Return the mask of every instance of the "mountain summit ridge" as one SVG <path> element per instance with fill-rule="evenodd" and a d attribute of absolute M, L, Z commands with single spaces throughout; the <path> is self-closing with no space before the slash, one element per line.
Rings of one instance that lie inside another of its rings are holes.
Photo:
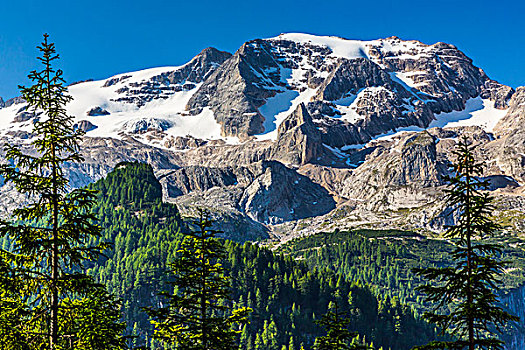
<path fill-rule="evenodd" d="M 69 88 L 75 100 L 69 107 L 69 112 L 77 117 L 79 122 L 87 119 L 93 126 L 87 136 L 106 136 L 120 138 L 122 133 L 139 137 L 144 142 L 160 147 L 166 147 L 169 139 L 187 135 L 207 139 L 224 139 L 230 143 L 242 142 L 253 137 L 260 139 L 276 139 L 278 125 L 302 103 L 306 104 L 317 125 L 324 134 L 323 142 L 333 147 L 364 143 L 377 136 L 399 128 L 414 126 L 426 128 L 438 114 L 464 110 L 466 102 L 472 98 L 481 98 L 497 109 L 506 109 L 514 90 L 488 78 L 482 70 L 474 66 L 471 60 L 454 46 L 440 42 L 430 45 L 414 40 L 402 40 L 397 37 L 372 40 L 354 40 L 337 37 L 295 33 L 285 33 L 273 38 L 252 40 L 245 43 L 233 55 L 211 47 L 205 49 L 187 63 L 180 66 L 152 68 L 129 73 L 124 73 L 99 81 L 80 82 Z M 10 104 L 3 103 L 0 119 L 5 126 L 20 113 L 18 100 Z M 17 120 L 26 123 L 9 128 L 28 131 L 30 117 L 26 114 Z M 107 111 L 108 117 L 90 118 L 89 111 L 98 108 Z M 154 135 L 148 138 L 140 136 L 149 131 Z M 335 133 L 339 141 L 329 141 Z"/>
<path fill-rule="evenodd" d="M 479 158 L 487 160 L 486 176 L 494 181 L 492 188 L 506 205 L 517 210 L 524 208 L 525 158 L 523 148 L 523 88 L 514 89 L 492 80 L 455 46 L 440 42 L 430 45 L 414 40 L 402 40 L 397 37 L 365 41 L 287 32 L 276 37 L 248 41 L 232 54 L 210 47 L 203 50 L 193 59 L 181 66 L 154 68 L 116 75 L 105 80 L 81 82 L 68 87 L 74 99 L 67 110 L 76 117 L 77 127 L 87 131 L 82 150 L 87 162 L 78 167 L 68 169 L 74 186 L 83 186 L 102 177 L 119 162 L 137 160 L 152 164 L 163 185 L 165 199 L 177 203 L 182 211 L 190 213 L 197 206 L 212 207 L 228 232 L 251 230 L 261 236 L 270 234 L 280 239 L 325 228 L 365 225 L 439 230 L 450 221 L 439 201 L 443 184 L 440 177 L 447 174 L 451 151 L 457 139 L 464 136 L 479 144 Z M 33 123 L 43 116 L 27 109 L 23 100 L 15 99 L 0 106 L 0 140 L 25 145 L 31 138 Z M 518 214 L 514 223 L 520 230 L 525 227 Z M 11 200 L 0 203 L 7 211 L 14 206 Z M 2 186 L 0 193 L 11 193 L 12 189 Z M 270 202 L 272 210 L 262 208 Z"/>

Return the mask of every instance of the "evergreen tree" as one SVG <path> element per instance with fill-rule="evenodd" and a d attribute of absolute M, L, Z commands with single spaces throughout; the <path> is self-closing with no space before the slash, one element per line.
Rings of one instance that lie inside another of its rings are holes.
<path fill-rule="evenodd" d="M 451 254 L 455 262 L 453 266 L 443 267 L 434 267 L 414 270 L 421 276 L 429 280 L 429 284 L 417 287 L 427 295 L 427 300 L 437 305 L 435 311 L 424 313 L 424 318 L 440 327 L 443 333 L 447 331 L 456 338 L 452 341 L 435 341 L 415 349 L 440 349 L 447 348 L 472 350 L 476 348 L 495 349 L 503 349 L 503 342 L 496 337 L 502 327 L 518 318 L 507 313 L 499 306 L 496 294 L 505 263 L 497 259 L 503 246 L 487 241 L 500 227 L 489 218 L 493 209 L 491 196 L 485 191 L 489 184 L 478 177 L 482 174 L 482 163 L 476 162 L 473 152 L 474 148 L 464 137 L 454 152 L 455 160 L 453 167 L 455 175 L 447 178 L 451 186 L 447 191 L 447 199 L 449 206 L 459 213 L 459 218 L 456 224 L 449 227 L 445 234 L 455 244 Z M 441 312 L 447 309 L 451 312 Z"/>
<path fill-rule="evenodd" d="M 333 311 L 329 311 L 324 315 L 316 323 L 325 329 L 327 333 L 325 336 L 317 337 L 314 344 L 313 349 L 318 350 L 334 350 L 367 349 L 372 349 L 369 347 L 358 342 L 357 333 L 350 332 L 348 328 L 350 321 L 349 319 L 345 317 L 344 313 L 339 312 L 337 303 L 334 303 Z"/>
<path fill-rule="evenodd" d="M 73 129 L 73 118 L 66 113 L 65 106 L 72 99 L 67 93 L 61 70 L 55 70 L 52 65 L 59 58 L 53 43 L 49 42 L 45 33 L 43 42 L 38 48 L 43 55 L 39 58 L 44 69 L 28 74 L 34 85 L 29 87 L 20 87 L 22 96 L 35 114 L 39 113 L 40 120 L 34 123 L 34 138 L 31 144 L 36 154 L 32 155 L 23 152 L 18 146 L 5 145 L 7 164 L 0 166 L 0 175 L 8 182 L 12 182 L 19 192 L 27 194 L 34 202 L 30 205 L 15 210 L 11 221 L 0 221 L 0 237 L 7 236 L 13 249 L 0 251 L 1 264 L 6 272 L 1 283 L 0 302 L 2 307 L 1 320 L 12 327 L 13 331 L 0 326 L 0 338 L 4 340 L 15 334 L 17 342 L 27 349 L 110 349 L 119 348 L 124 344 L 121 335 L 124 326 L 118 322 L 120 306 L 83 272 L 83 261 L 95 259 L 108 245 L 86 246 L 86 242 L 90 237 L 100 236 L 101 228 L 93 223 L 96 219 L 89 211 L 96 199 L 95 192 L 84 189 L 69 191 L 68 180 L 62 168 L 66 162 L 80 162 L 84 159 L 79 155 L 79 143 L 83 133 Z M 10 284 L 20 288 L 14 296 L 4 289 Z M 70 321 L 82 319 L 82 323 Z"/>
<path fill-rule="evenodd" d="M 242 325 L 247 323 L 247 316 L 251 310 L 247 308 L 242 308 L 231 311 L 231 292 L 228 278 L 224 274 L 224 269 L 219 260 L 224 260 L 226 255 L 222 242 L 214 237 L 219 231 L 210 229 L 211 223 L 206 212 L 201 211 L 199 220 L 193 223 L 200 229 L 196 232 L 187 233 L 175 258 L 170 267 L 174 279 L 172 283 L 176 290 L 174 294 L 163 293 L 168 300 L 168 306 L 157 309 L 145 309 L 152 318 L 152 322 L 155 326 L 155 335 L 165 342 L 176 344 L 178 349 L 219 350 L 229 350 L 237 347 L 237 337 L 241 333 Z"/>

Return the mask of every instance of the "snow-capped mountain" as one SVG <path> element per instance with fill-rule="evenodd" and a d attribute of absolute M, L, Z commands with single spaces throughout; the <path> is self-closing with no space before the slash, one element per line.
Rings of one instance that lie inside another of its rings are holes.
<path fill-rule="evenodd" d="M 206 49 L 185 65 L 177 67 L 162 67 L 117 75 L 106 80 L 81 82 L 70 86 L 69 91 L 74 98 L 67 111 L 75 116 L 79 127 L 87 131 L 87 136 L 121 138 L 128 134 L 145 143 L 164 148 L 173 147 L 176 138 L 188 135 L 200 139 L 223 139 L 228 143 L 237 143 L 251 138 L 276 140 L 278 127 L 301 103 L 305 105 L 321 135 L 323 144 L 335 148 L 363 144 L 376 137 L 402 129 L 419 130 L 432 126 L 479 125 L 490 131 L 504 114 L 514 90 L 491 80 L 460 51 L 452 45 L 441 43 L 426 45 L 417 41 L 405 41 L 395 37 L 370 41 L 349 40 L 336 37 L 323 37 L 304 34 L 283 34 L 275 38 L 254 40 L 246 43 L 233 55 L 211 48 Z M 28 110 L 22 100 L 16 99 L 0 105 L 0 134 L 27 138 L 38 115 Z"/>
<path fill-rule="evenodd" d="M 479 157 L 487 160 L 486 175 L 512 208 L 525 208 L 522 185 L 525 181 L 525 115 L 525 88 L 515 90 L 492 80 L 455 46 L 443 43 L 428 45 L 395 37 L 366 41 L 298 34 L 283 34 L 273 38 L 252 40 L 244 44 L 233 54 L 210 48 L 204 50 L 185 65 L 150 69 L 117 75 L 104 80 L 79 82 L 71 85 L 68 90 L 74 99 L 66 108 L 86 134 L 82 150 L 87 162 L 69 168 L 73 185 L 81 186 L 100 178 L 121 160 L 141 160 L 152 164 L 162 179 L 166 198 L 189 210 L 197 206 L 210 206 L 241 235 L 254 233 L 279 235 L 317 230 L 319 224 L 329 222 L 330 227 L 367 224 L 440 229 L 447 221 L 438 205 L 427 207 L 439 197 L 451 150 L 459 136 L 465 135 L 480 144 Z M 21 98 L 0 101 L 0 138 L 11 143 L 27 144 L 30 140 L 33 123 L 40 118 L 39 112 L 29 110 Z M 8 209 L 21 200 L 3 200 L 0 205 Z M 523 220 L 517 217 L 515 227 L 525 230 Z M 407 207 L 412 211 L 410 216 L 401 215 Z M 12 191 L 3 185 L 0 194 Z M 341 210 L 349 214 L 339 218 Z M 306 219 L 308 225 L 297 224 Z"/>
<path fill-rule="evenodd" d="M 208 76 L 232 54 L 209 48 L 204 50 L 187 64 L 177 67 L 161 67 L 118 75 L 105 80 L 80 82 L 69 87 L 69 92 L 74 99 L 67 107 L 68 112 L 76 118 L 78 126 L 85 130 L 89 136 L 121 138 L 124 134 L 131 134 L 145 142 L 163 146 L 158 139 L 154 141 L 145 137 L 145 133 L 163 133 L 162 138 L 191 134 L 200 138 L 212 138 L 220 136 L 220 126 L 215 121 L 212 113 L 206 111 L 191 118 L 185 118 L 185 106 L 188 100 Z M 26 137 L 31 130 L 33 121 L 38 118 L 38 112 L 28 111 L 24 102 L 19 99 L 13 102 L 8 101 L 0 111 L 0 130 L 5 135 L 17 135 Z"/>
<path fill-rule="evenodd" d="M 203 108 L 210 108 L 221 125 L 223 134 L 245 138 L 252 135 L 276 137 L 275 131 L 282 120 L 301 103 L 305 103 L 316 124 L 323 133 L 323 143 L 335 147 L 366 142 L 375 136 L 397 128 L 413 126 L 426 127 L 433 121 L 435 114 L 464 110 L 467 100 L 477 98 L 483 109 L 505 108 L 514 90 L 491 80 L 454 46 L 440 43 L 429 46 L 415 41 L 402 41 L 396 37 L 366 42 L 330 37 L 319 37 L 302 34 L 284 34 L 272 39 L 251 41 L 246 43 L 227 61 L 205 81 L 188 102 L 187 109 L 192 113 L 200 113 Z"/>

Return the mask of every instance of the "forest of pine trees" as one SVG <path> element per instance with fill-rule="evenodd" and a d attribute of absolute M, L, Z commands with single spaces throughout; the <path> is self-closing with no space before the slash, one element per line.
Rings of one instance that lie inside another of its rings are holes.
<path fill-rule="evenodd" d="M 29 73 L 33 86 L 22 88 L 22 95 L 34 111 L 42 111 L 44 117 L 35 124 L 33 147 L 39 152 L 30 156 L 14 146 L 5 145 L 5 153 L 9 163 L 0 166 L 0 175 L 33 200 L 31 204 L 15 210 L 12 217 L 0 222 L 0 349 L 186 349 L 217 350 L 222 349 L 259 350 L 338 349 L 483 348 L 500 349 L 503 345 L 498 336 L 499 327 L 518 319 L 498 306 L 498 291 L 506 264 L 500 257 L 510 256 L 520 269 L 505 279 L 522 280 L 523 254 L 489 241 L 499 227 L 490 220 L 491 198 L 482 191 L 486 184 L 476 178 L 481 166 L 472 158 L 472 148 L 464 140 L 459 144 L 448 199 L 452 207 L 459 212 L 460 220 L 446 232 L 447 241 L 431 240 L 411 232 L 361 230 L 320 234 L 292 241 L 273 251 L 248 241 L 243 244 L 220 238 L 204 211 L 199 218 L 182 219 L 175 205 L 162 202 L 162 188 L 149 165 L 131 162 L 119 163 L 109 175 L 84 189 L 71 189 L 62 167 L 67 162 L 83 162 L 78 148 L 82 133 L 74 129 L 72 119 L 64 110 L 70 100 L 61 71 L 54 67 L 59 56 L 46 34 L 39 49 L 42 68 Z M 400 239 L 396 245 L 380 238 L 389 236 Z"/>
<path fill-rule="evenodd" d="M 227 240 L 223 242 L 227 254 L 223 263 L 225 274 L 230 277 L 232 293 L 231 308 L 250 307 L 253 311 L 249 317 L 250 323 L 243 326 L 239 340 L 242 349 L 270 349 L 292 344 L 291 348 L 300 350 L 301 344 L 307 349 L 312 346 L 316 336 L 323 334 L 322 328 L 314 322 L 327 312 L 336 290 L 341 290 L 344 296 L 339 297 L 342 311 L 350 311 L 352 326 L 366 341 L 384 348 L 408 349 L 413 345 L 436 338 L 434 330 L 425 323 L 415 319 L 409 308 L 402 306 L 382 303 L 362 284 L 349 282 L 339 274 L 324 268 L 310 268 L 306 263 L 296 260 L 288 254 L 277 254 L 268 249 L 247 242 L 242 244 Z M 132 342 L 137 346 L 147 344 L 158 344 L 157 340 L 150 338 L 154 331 L 142 307 L 161 305 L 162 297 L 157 291 L 171 291 L 168 276 L 161 272 L 168 270 L 168 265 L 176 259 L 176 252 L 180 250 L 184 235 L 180 232 L 185 224 L 174 205 L 162 202 L 160 197 L 143 202 L 142 207 L 135 207 L 136 200 L 130 202 L 126 198 L 140 198 L 146 192 L 142 189 L 160 187 L 150 166 L 137 163 L 129 163 L 120 165 L 104 179 L 89 187 L 99 191 L 99 198 L 94 210 L 104 228 L 101 239 L 115 244 L 114 248 L 96 263 L 91 265 L 89 273 L 108 286 L 110 291 L 128 301 L 124 303 L 123 309 L 129 332 L 137 336 Z M 411 330 L 411 335 L 396 337 L 395 322 L 403 329 Z M 127 184 L 137 183 L 135 194 L 131 197 L 125 197 Z"/>

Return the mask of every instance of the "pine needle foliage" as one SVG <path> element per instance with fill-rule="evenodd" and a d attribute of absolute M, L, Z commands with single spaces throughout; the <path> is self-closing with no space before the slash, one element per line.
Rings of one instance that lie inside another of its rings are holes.
<path fill-rule="evenodd" d="M 37 120 L 34 124 L 34 137 L 29 150 L 24 150 L 15 145 L 6 145 L 4 149 L 8 163 L 0 166 L 0 174 L 7 183 L 12 182 L 19 192 L 27 195 L 32 202 L 27 206 L 14 210 L 12 220 L 0 220 L 0 236 L 7 236 L 13 249 L 0 251 L 0 266 L 5 272 L 0 283 L 0 301 L 2 308 L 0 319 L 0 341 L 5 341 L 3 348 L 42 349 L 115 349 L 123 347 L 123 340 L 120 335 L 124 327 L 119 321 L 119 304 L 88 276 L 83 273 L 83 261 L 96 259 L 108 245 L 86 246 L 87 239 L 101 235 L 101 228 L 95 224 L 96 217 L 89 212 L 96 200 L 96 192 L 85 189 L 71 189 L 63 166 L 67 163 L 78 163 L 84 161 L 79 152 L 79 143 L 83 134 L 73 126 L 73 117 L 67 114 L 65 105 L 73 99 L 68 94 L 62 71 L 52 67 L 59 57 L 53 44 L 45 33 L 43 41 L 38 48 L 42 54 L 38 59 L 43 67 L 30 73 L 29 78 L 34 84 L 29 87 L 20 86 L 22 95 Z M 97 329 L 101 333 L 93 334 L 92 329 Z M 17 293 L 8 292 L 16 287 Z M 9 340 L 10 334 L 17 338 Z M 79 323 L 80 318 L 86 322 Z"/>
<path fill-rule="evenodd" d="M 337 303 L 336 302 L 334 308 L 321 317 L 321 319 L 315 322 L 320 326 L 328 333 L 324 336 L 317 337 L 313 346 L 313 350 L 368 350 L 374 349 L 359 342 L 358 338 L 358 334 L 349 330 L 348 327 L 350 323 L 350 319 L 345 317 L 345 313 L 341 313 L 338 309 Z"/>
<path fill-rule="evenodd" d="M 456 224 L 448 227 L 444 236 L 452 241 L 455 247 L 450 254 L 455 263 L 451 266 L 415 269 L 416 273 L 428 280 L 428 284 L 417 288 L 426 294 L 427 300 L 437 305 L 434 311 L 425 313 L 423 317 L 430 322 L 436 324 L 442 331 L 443 335 L 447 332 L 457 339 L 452 341 L 436 341 L 414 349 L 503 349 L 503 343 L 497 336 L 506 325 L 513 321 L 518 321 L 518 317 L 513 316 L 503 310 L 498 304 L 497 291 L 501 284 L 500 278 L 507 263 L 498 259 L 502 249 L 501 245 L 492 243 L 489 239 L 502 228 L 489 218 L 494 208 L 492 204 L 493 199 L 486 190 L 490 183 L 481 179 L 483 164 L 475 160 L 473 147 L 466 138 L 462 138 L 453 154 L 455 158 L 453 165 L 454 176 L 446 177 L 450 185 L 446 192 L 448 204 L 459 216 Z"/>
<path fill-rule="evenodd" d="M 219 261 L 226 259 L 226 253 L 222 242 L 215 237 L 220 231 L 210 229 L 212 223 L 207 212 L 200 210 L 200 218 L 193 223 L 199 228 L 196 232 L 190 232 L 186 234 L 173 262 L 169 265 L 173 278 L 174 294 L 162 293 L 168 302 L 167 306 L 156 309 L 148 308 L 147 312 L 152 318 L 152 322 L 155 327 L 155 336 L 165 342 L 175 344 L 177 349 L 208 350 L 229 350 L 237 347 L 237 339 L 240 334 L 250 312 L 250 308 L 231 309 L 231 296 L 230 283 L 224 272 L 224 268 Z"/>

